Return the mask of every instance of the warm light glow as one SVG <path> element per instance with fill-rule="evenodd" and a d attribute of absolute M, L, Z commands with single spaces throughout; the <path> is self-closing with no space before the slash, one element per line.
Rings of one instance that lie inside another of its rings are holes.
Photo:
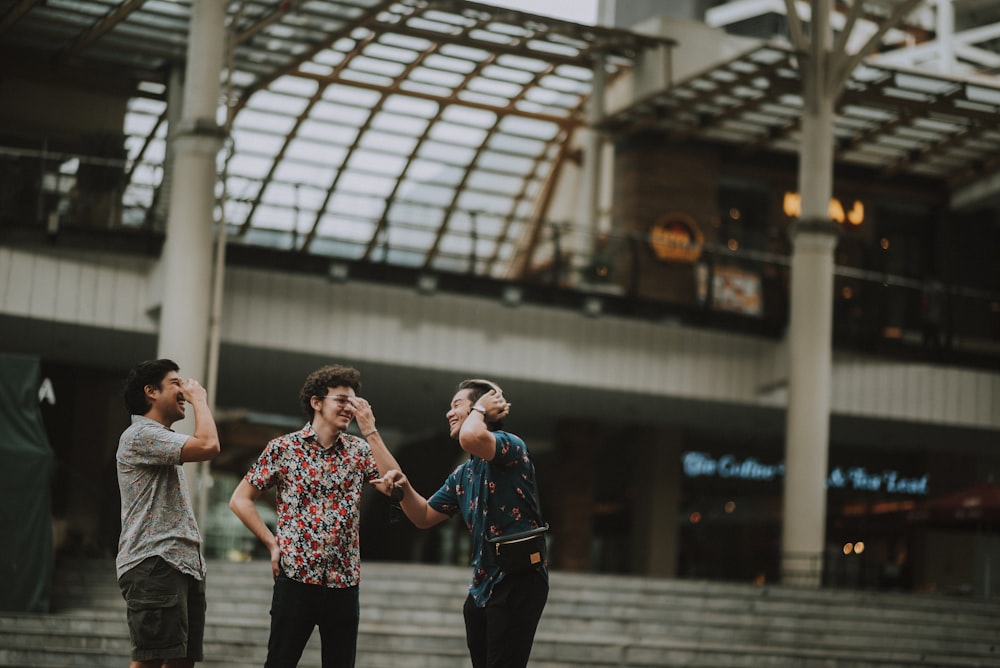
<path fill-rule="evenodd" d="M 701 513 L 697 511 L 693 511 L 689 516 L 689 520 L 692 524 L 696 524 L 700 522 L 702 518 Z"/>
<path fill-rule="evenodd" d="M 835 198 L 831 198 L 828 207 L 828 214 L 831 219 L 839 223 L 843 222 L 845 218 L 845 214 L 841 202 Z"/>
<path fill-rule="evenodd" d="M 738 250 L 739 244 L 736 239 L 730 238 L 727 244 L 729 250 L 734 251 Z"/>
<path fill-rule="evenodd" d="M 724 509 L 726 513 L 733 513 L 735 510 L 736 505 L 735 502 L 731 501 L 727 501 L 725 504 Z"/>
<path fill-rule="evenodd" d="M 843 299 L 850 300 L 853 296 L 853 289 L 849 286 L 844 286 L 841 291 Z"/>
<path fill-rule="evenodd" d="M 850 555 L 853 550 L 853 544 L 849 542 L 843 545 L 843 554 L 846 555 Z"/>
<path fill-rule="evenodd" d="M 871 512 L 874 514 L 881 514 L 913 510 L 916 505 L 914 501 L 910 500 L 905 501 L 887 502 L 889 501 L 874 503 L 871 507 Z"/>
<path fill-rule="evenodd" d="M 865 549 L 865 545 L 863 541 L 859 541 L 854 544 L 854 550 L 855 554 L 859 554 L 859 555 L 863 553 Z"/>
<path fill-rule="evenodd" d="M 729 215 L 731 219 L 735 220 L 739 220 L 741 216 L 740 210 L 736 208 L 731 208 L 729 211 Z"/>
<path fill-rule="evenodd" d="M 857 226 L 862 224 L 864 220 L 864 204 L 859 200 L 854 200 L 849 211 L 845 211 L 843 203 L 838 198 L 831 198 L 828 207 L 828 214 L 830 219 L 838 223 L 848 222 L 852 225 Z M 787 217 L 801 217 L 801 194 L 793 192 L 785 192 L 783 198 L 783 211 Z"/>
<path fill-rule="evenodd" d="M 797 193 L 789 192 L 785 192 L 783 199 L 783 210 L 786 216 L 791 217 L 798 217 L 801 213 L 801 196 Z"/>
<path fill-rule="evenodd" d="M 847 221 L 853 225 L 857 226 L 862 224 L 864 219 L 864 206 L 859 200 L 855 200 L 852 209 L 846 213 Z"/>
<path fill-rule="evenodd" d="M 890 245 L 888 238 L 883 237 L 880 241 L 880 245 L 882 249 L 887 250 L 889 250 L 888 249 Z"/>

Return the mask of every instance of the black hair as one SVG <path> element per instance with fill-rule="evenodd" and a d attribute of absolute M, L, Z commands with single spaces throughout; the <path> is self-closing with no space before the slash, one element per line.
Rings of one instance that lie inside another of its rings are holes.
<path fill-rule="evenodd" d="M 134 366 L 130 371 L 126 379 L 123 392 L 123 397 L 126 409 L 130 415 L 145 415 L 150 410 L 151 405 L 145 393 L 145 387 L 152 386 L 162 390 L 161 385 L 166 375 L 172 371 L 179 371 L 179 366 L 173 361 L 165 358 L 156 360 L 146 360 Z"/>
<path fill-rule="evenodd" d="M 470 390 L 468 397 L 473 405 L 483 396 L 491 390 L 495 390 L 497 394 L 502 394 L 502 390 L 499 385 L 489 380 L 483 379 L 467 379 L 460 382 L 456 391 Z M 504 424 L 500 419 L 496 421 L 487 421 L 487 427 L 489 431 L 495 431 L 501 429 Z"/>

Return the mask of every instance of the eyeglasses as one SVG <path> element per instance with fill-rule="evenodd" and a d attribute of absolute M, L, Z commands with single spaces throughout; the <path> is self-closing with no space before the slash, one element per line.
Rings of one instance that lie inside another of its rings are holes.
<path fill-rule="evenodd" d="M 350 401 L 350 397 L 347 395 L 326 395 L 320 399 L 334 399 L 338 405 L 343 406 L 348 405 Z"/>

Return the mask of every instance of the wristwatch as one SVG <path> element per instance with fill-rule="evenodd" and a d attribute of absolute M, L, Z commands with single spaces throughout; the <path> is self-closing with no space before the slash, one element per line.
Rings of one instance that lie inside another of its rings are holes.
<path fill-rule="evenodd" d="M 474 410 L 480 412 L 483 416 L 485 419 L 486 415 L 486 409 L 482 406 L 478 404 L 475 404 L 472 408 L 471 410 Z"/>

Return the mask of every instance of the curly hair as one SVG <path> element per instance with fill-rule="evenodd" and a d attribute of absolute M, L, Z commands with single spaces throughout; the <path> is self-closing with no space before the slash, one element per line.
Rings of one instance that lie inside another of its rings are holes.
<path fill-rule="evenodd" d="M 306 379 L 300 391 L 299 398 L 303 414 L 307 420 L 312 420 L 314 416 L 314 411 L 311 405 L 311 397 L 325 397 L 329 388 L 344 386 L 352 388 L 357 393 L 361 388 L 360 372 L 353 368 L 340 365 L 327 365 L 311 373 Z"/>
<path fill-rule="evenodd" d="M 179 367 L 174 361 L 165 358 L 156 360 L 146 360 L 134 366 L 130 371 L 125 381 L 123 392 L 124 405 L 130 415 L 144 415 L 150 410 L 151 405 L 145 394 L 145 387 L 151 386 L 161 389 L 162 382 L 166 375 L 172 371 L 179 371 Z"/>

